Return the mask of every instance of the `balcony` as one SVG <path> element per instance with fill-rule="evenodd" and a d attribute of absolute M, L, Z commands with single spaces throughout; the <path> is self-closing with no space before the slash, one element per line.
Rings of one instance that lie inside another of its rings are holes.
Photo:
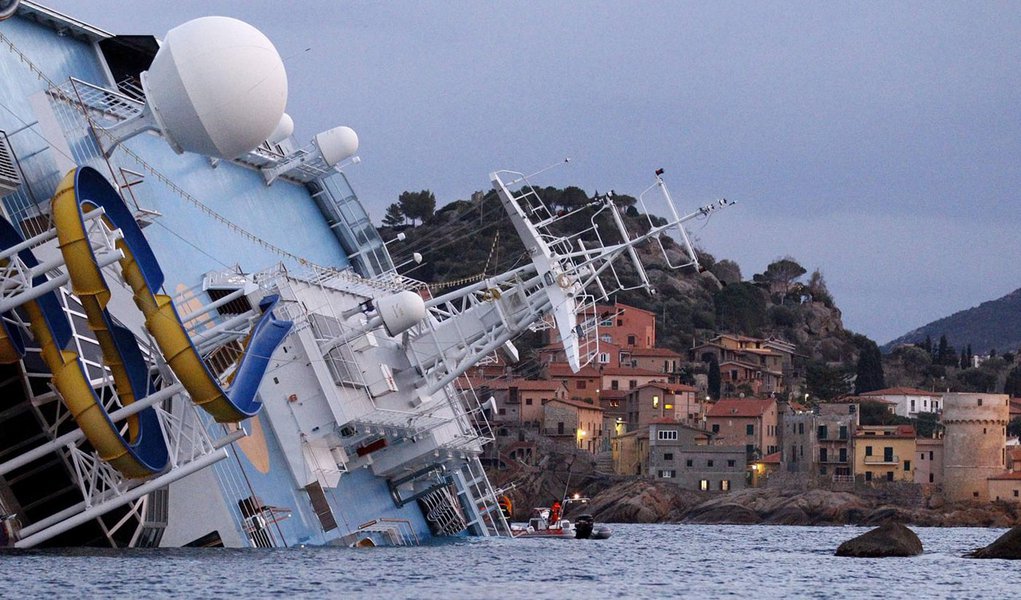
<path fill-rule="evenodd" d="M 898 464 L 900 461 L 898 455 L 893 455 L 891 456 L 864 456 L 864 464 Z"/>
<path fill-rule="evenodd" d="M 848 457 L 833 456 L 829 456 L 825 458 L 820 458 L 820 463 L 825 464 L 848 464 Z M 872 458 L 871 456 L 866 458 Z"/>

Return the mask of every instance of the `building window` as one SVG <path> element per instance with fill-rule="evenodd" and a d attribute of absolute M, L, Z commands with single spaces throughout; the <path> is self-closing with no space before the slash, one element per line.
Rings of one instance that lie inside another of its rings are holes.
<path fill-rule="evenodd" d="M 707 491 L 709 488 L 709 481 L 704 479 L 700 480 L 700 490 L 703 491 Z"/>
<path fill-rule="evenodd" d="M 632 335 L 628 335 L 627 338 L 627 344 L 630 346 L 634 346 L 636 343 L 636 336 Z"/>
<path fill-rule="evenodd" d="M 804 434 L 804 423 L 799 423 L 798 426 L 799 434 L 802 435 Z"/>
<path fill-rule="evenodd" d="M 982 407 L 983 401 L 980 397 L 977 401 L 977 405 Z"/>
<path fill-rule="evenodd" d="M 612 327 L 614 322 L 610 319 L 604 319 L 606 320 L 601 320 L 599 323 L 599 327 Z"/>
<path fill-rule="evenodd" d="M 598 360 L 600 364 L 609 364 L 610 362 L 610 357 L 609 353 L 600 353 L 599 356 Z"/>
<path fill-rule="evenodd" d="M 889 481 L 893 481 L 894 479 L 894 472 L 889 470 L 886 474 L 886 480 Z"/>
<path fill-rule="evenodd" d="M 715 433 L 719 433 L 720 429 L 720 428 L 719 424 L 713 424 L 712 427 L 712 432 Z"/>
<path fill-rule="evenodd" d="M 657 440 L 678 440 L 678 434 L 677 430 L 659 430 L 657 434 Z"/>
<path fill-rule="evenodd" d="M 827 440 L 828 429 L 826 425 L 821 425 L 817 427 L 817 435 L 818 439 L 823 440 Z"/>
<path fill-rule="evenodd" d="M 720 483 L 720 490 L 723 491 L 729 491 L 730 487 L 730 481 L 728 480 L 721 480 Z"/>
<path fill-rule="evenodd" d="M 619 384 L 618 380 L 613 379 L 615 380 L 611 380 L 611 390 L 618 390 L 619 388 Z"/>
<path fill-rule="evenodd" d="M 730 467 L 735 467 L 736 465 L 736 461 L 734 460 L 728 460 L 727 462 L 727 466 Z"/>
<path fill-rule="evenodd" d="M 558 422 L 557 428 L 557 432 L 559 435 L 563 435 L 565 430 L 564 423 L 565 422 Z"/>
<path fill-rule="evenodd" d="M 872 456 L 873 454 L 873 447 L 871 446 L 866 446 L 865 449 L 865 456 Z"/>
<path fill-rule="evenodd" d="M 911 462 L 910 460 L 907 460 L 903 461 L 903 467 L 904 471 L 910 471 L 911 469 Z"/>
<path fill-rule="evenodd" d="M 747 424 L 746 427 L 746 435 L 754 435 L 754 424 Z"/>
<path fill-rule="evenodd" d="M 848 437 L 848 428 L 845 424 L 840 426 L 839 435 L 841 440 L 846 440 Z"/>
<path fill-rule="evenodd" d="M 660 470 L 659 473 L 659 477 L 664 479 L 669 478 L 674 478 L 675 476 L 675 471 L 673 470 Z"/>
<path fill-rule="evenodd" d="M 910 412 L 915 412 L 916 410 L 915 401 L 913 398 L 910 402 Z"/>
<path fill-rule="evenodd" d="M 533 405 L 533 399 L 531 398 L 526 398 L 525 401 L 526 405 L 530 406 Z"/>
<path fill-rule="evenodd" d="M 693 460 L 691 459 L 687 459 L 686 462 L 686 467 L 693 467 Z"/>
<path fill-rule="evenodd" d="M 929 481 L 930 483 L 934 483 L 934 475 L 933 473 L 929 473 Z M 1016 496 L 1016 493 L 1015 494 Z"/>
<path fill-rule="evenodd" d="M 586 381 L 582 380 L 578 380 L 576 383 L 576 389 L 586 389 Z"/>
<path fill-rule="evenodd" d="M 872 472 L 870 471 L 866 471 L 865 474 L 865 479 L 867 482 L 872 480 Z"/>
<path fill-rule="evenodd" d="M 637 388 L 637 381 L 635 380 L 629 380 L 629 389 L 634 389 L 636 386 Z"/>
<path fill-rule="evenodd" d="M 1014 491 L 1013 489 L 1013 496 L 1015 497 L 1019 497 L 1019 490 L 1015 489 Z"/>
<path fill-rule="evenodd" d="M 663 458 L 666 461 L 672 461 L 673 459 L 673 453 L 664 453 Z"/>
<path fill-rule="evenodd" d="M 708 459 L 707 462 L 707 467 L 713 467 L 714 465 L 714 460 L 710 459 Z"/>
<path fill-rule="evenodd" d="M 505 408 L 501 408 L 498 410 L 498 414 L 501 415 L 506 415 L 506 410 Z"/>
<path fill-rule="evenodd" d="M 609 334 L 605 334 L 600 336 L 600 341 L 608 343 L 612 343 L 612 338 Z"/>

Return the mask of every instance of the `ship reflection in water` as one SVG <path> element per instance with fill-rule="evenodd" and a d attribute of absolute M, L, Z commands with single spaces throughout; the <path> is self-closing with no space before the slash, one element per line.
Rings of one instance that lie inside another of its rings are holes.
<path fill-rule="evenodd" d="M 23 598 L 70 594 L 96 598 L 101 595 L 213 597 L 286 594 L 294 598 L 319 598 L 326 595 L 381 597 L 523 598 L 666 597 L 714 598 L 726 596 L 768 598 L 1004 598 L 1016 595 L 1017 566 L 1009 561 L 964 559 L 961 554 L 994 541 L 1004 530 L 969 528 L 914 528 L 925 546 L 925 554 L 911 558 L 865 559 L 838 558 L 832 555 L 838 544 L 867 530 L 857 527 L 719 526 L 703 525 L 616 525 L 613 537 L 595 544 L 535 539 L 524 543 L 506 539 L 470 538 L 418 547 L 358 549 L 331 547 L 276 549 L 263 551 L 214 549 L 28 551 L 1 555 L 0 590 L 17 590 Z"/>

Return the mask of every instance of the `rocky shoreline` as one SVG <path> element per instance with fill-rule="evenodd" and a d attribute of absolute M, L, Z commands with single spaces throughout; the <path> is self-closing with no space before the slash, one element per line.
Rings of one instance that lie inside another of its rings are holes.
<path fill-rule="evenodd" d="M 749 489 L 727 493 L 708 493 L 681 489 L 669 483 L 633 479 L 614 483 L 595 493 L 589 492 L 592 499 L 588 508 L 597 521 L 627 523 L 767 524 L 772 525 L 851 525 L 872 526 L 892 521 L 917 526 L 958 527 L 1012 527 L 1021 524 L 1021 506 L 1002 502 L 945 504 L 933 509 L 901 505 L 860 496 L 853 493 L 816 489 L 805 491 L 793 491 L 769 488 Z"/>

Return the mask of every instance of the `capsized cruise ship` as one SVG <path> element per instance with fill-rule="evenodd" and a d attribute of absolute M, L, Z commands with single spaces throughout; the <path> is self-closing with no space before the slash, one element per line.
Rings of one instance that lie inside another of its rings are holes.
<path fill-rule="evenodd" d="M 682 224 L 728 204 L 723 200 L 681 217 L 659 176 L 639 200 L 666 207 L 668 218 L 632 236 L 610 196 L 566 215 L 549 212 L 524 174 L 498 170 L 489 177 L 532 262 L 440 296 L 399 273 L 342 170 L 357 161 L 358 136 L 342 125 L 305 141 L 293 138 L 284 66 L 271 41 L 247 23 L 219 16 L 184 22 L 163 35 L 114 35 L 32 1 L 0 0 L 0 316 L 0 546 L 277 547 L 307 544 L 414 545 L 442 535 L 510 536 L 510 530 L 478 457 L 492 436 L 486 417 L 492 406 L 458 378 L 494 352 L 514 361 L 513 338 L 529 328 L 556 327 L 575 370 L 589 362 L 599 349 L 595 304 L 625 285 L 613 265 L 626 260 L 640 287 L 650 287 L 635 246 L 656 244 L 670 267 L 699 266 Z M 557 225 L 581 210 L 591 215 L 589 230 L 565 236 Z"/>

